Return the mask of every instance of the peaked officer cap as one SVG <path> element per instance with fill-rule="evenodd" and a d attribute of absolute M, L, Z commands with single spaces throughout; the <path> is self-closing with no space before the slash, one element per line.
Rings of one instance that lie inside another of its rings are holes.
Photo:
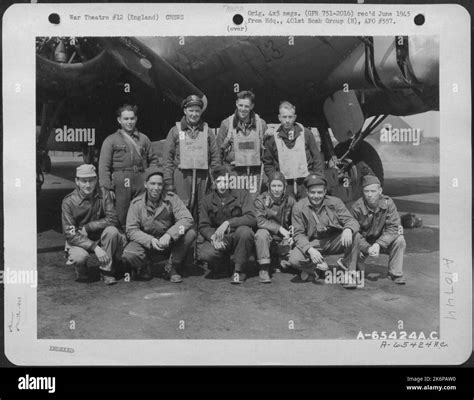
<path fill-rule="evenodd" d="M 309 174 L 304 180 L 304 186 L 307 188 L 314 185 L 322 185 L 327 186 L 327 180 L 323 177 L 319 175 L 313 174 Z"/>
<path fill-rule="evenodd" d="M 182 103 L 182 108 L 184 109 L 191 106 L 198 106 L 202 109 L 204 105 L 204 103 L 202 99 L 199 96 L 195 95 L 191 95 L 184 99 Z"/>

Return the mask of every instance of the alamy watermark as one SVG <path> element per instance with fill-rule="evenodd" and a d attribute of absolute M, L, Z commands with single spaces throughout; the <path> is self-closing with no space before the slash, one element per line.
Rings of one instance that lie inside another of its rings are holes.
<path fill-rule="evenodd" d="M 383 127 L 380 131 L 380 141 L 390 143 L 394 142 L 411 143 L 415 146 L 419 146 L 421 139 L 421 129 L 417 128 L 393 128 L 392 125 L 387 123 L 383 125 Z"/>
<path fill-rule="evenodd" d="M 5 270 L 0 271 L 0 284 L 24 284 L 29 285 L 33 288 L 37 288 L 38 278 L 37 270 L 19 270 L 11 269 L 7 267 Z"/>
<path fill-rule="evenodd" d="M 243 189 L 247 190 L 251 193 L 256 193 L 258 189 L 258 175 L 245 175 L 239 176 L 228 174 L 226 174 L 222 183 L 225 184 L 225 188 L 230 189 Z M 218 183 L 214 182 L 212 187 L 215 189 Z"/>
<path fill-rule="evenodd" d="M 94 146 L 96 141 L 95 136 L 95 128 L 68 128 L 65 124 L 64 127 L 55 129 L 55 138 L 56 142 L 60 143 L 67 142 L 82 142 L 87 143 L 88 146 Z"/>
<path fill-rule="evenodd" d="M 38 377 L 30 376 L 27 374 L 23 377 L 18 378 L 18 390 L 46 390 L 50 393 L 55 393 L 55 377 Z"/>
<path fill-rule="evenodd" d="M 355 271 L 348 270 L 346 271 L 334 269 L 325 271 L 325 284 L 355 284 L 360 288 L 364 287 L 364 271 L 359 270 Z"/>

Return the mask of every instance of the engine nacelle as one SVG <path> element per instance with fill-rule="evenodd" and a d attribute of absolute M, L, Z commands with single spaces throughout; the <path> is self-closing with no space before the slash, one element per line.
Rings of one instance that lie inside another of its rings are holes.
<path fill-rule="evenodd" d="M 438 85 L 439 67 L 439 44 L 437 36 L 401 36 L 391 37 L 375 36 L 373 39 L 373 66 L 379 83 L 385 87 L 391 89 L 401 89 L 410 87 L 418 84 L 426 86 Z"/>
<path fill-rule="evenodd" d="M 81 94 L 86 93 L 101 84 L 107 82 L 116 77 L 118 70 L 116 63 L 112 62 L 112 58 L 108 52 L 96 45 L 93 53 L 89 51 L 86 55 L 79 49 L 79 43 L 74 45 L 72 48 L 64 46 L 63 42 L 68 39 L 58 38 L 51 39 L 59 42 L 54 48 L 37 47 L 36 66 L 37 86 L 39 96 L 49 99 Z"/>
<path fill-rule="evenodd" d="M 426 87 L 439 86 L 439 40 L 437 36 L 375 36 L 370 38 L 366 38 L 330 73 L 325 82 L 324 89 L 330 94 L 341 89 L 341 81 L 351 90 L 389 89 L 400 90 L 419 85 Z"/>

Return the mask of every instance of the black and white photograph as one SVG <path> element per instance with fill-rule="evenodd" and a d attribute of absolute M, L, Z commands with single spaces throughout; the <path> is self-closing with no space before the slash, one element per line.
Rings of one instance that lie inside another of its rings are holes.
<path fill-rule="evenodd" d="M 37 42 L 38 280 L 38 338 L 128 339 L 353 339 L 361 335 L 402 330 L 438 339 L 439 329 L 439 54 L 438 37 L 293 37 L 118 37 L 37 37 Z"/>
<path fill-rule="evenodd" d="M 465 301 L 458 289 L 464 276 L 456 256 L 469 258 L 470 248 L 459 251 L 454 238 L 464 233 L 440 229 L 446 222 L 460 219 L 459 210 L 466 208 L 456 196 L 441 192 L 467 184 L 460 174 L 443 179 L 444 166 L 467 160 L 455 152 L 461 145 L 455 131 L 443 132 L 443 112 L 454 105 L 441 95 L 442 86 L 455 90 L 456 81 L 443 81 L 443 29 L 424 31 L 379 29 L 403 19 L 422 26 L 425 19 L 406 6 L 368 13 L 317 10 L 306 6 L 260 7 L 242 6 L 240 13 L 217 13 L 208 22 L 229 18 L 220 34 L 180 29 L 180 21 L 190 19 L 184 7 L 124 14 L 119 10 L 60 13 L 63 23 L 103 24 L 104 31 L 58 28 L 59 35 L 48 35 L 39 30 L 34 36 L 34 72 L 30 82 L 34 90 L 34 154 L 28 153 L 35 164 L 36 193 L 28 201 L 34 209 L 35 240 L 27 246 L 36 253 L 36 268 L 28 283 L 34 291 L 29 299 L 12 295 L 13 308 L 20 309 L 31 300 L 36 307 L 35 322 L 27 327 L 37 342 L 49 343 L 49 352 L 75 353 L 75 346 L 92 340 L 105 350 L 97 359 L 113 364 L 137 362 L 135 355 L 106 355 L 112 341 L 169 345 L 186 351 L 204 341 L 220 341 L 229 352 L 248 346 L 266 348 L 299 342 L 294 351 L 303 352 L 305 343 L 331 343 L 321 354 L 330 363 L 346 360 L 344 354 L 332 355 L 331 350 L 341 345 L 375 343 L 368 358 L 383 359 L 383 353 L 411 351 L 424 357 L 452 345 L 442 325 L 463 318 Z M 123 18 L 129 23 L 177 22 L 170 33 L 116 29 Z M 79 364 L 95 360 L 91 349 L 86 355 L 73 354 Z M 291 35 L 278 25 L 307 24 Z M 318 33 L 319 24 L 331 25 L 328 33 Z M 380 28 L 366 33 L 372 18 Z M 21 319 L 13 312 L 9 330 Z M 20 279 L 13 270 L 4 277 Z M 442 251 L 442 237 L 450 247 Z M 20 177 L 11 182 L 20 189 Z M 453 201 L 440 201 L 448 195 Z"/>

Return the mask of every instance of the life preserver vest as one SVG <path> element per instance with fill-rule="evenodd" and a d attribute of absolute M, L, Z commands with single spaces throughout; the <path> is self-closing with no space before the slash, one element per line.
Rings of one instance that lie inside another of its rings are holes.
<path fill-rule="evenodd" d="M 176 122 L 176 126 L 178 131 L 179 137 L 178 137 L 180 149 L 180 158 L 179 169 L 201 169 L 208 170 L 208 139 L 209 129 L 207 123 L 204 122 L 203 131 L 199 131 L 196 137 L 192 138 L 183 131 L 181 126 L 181 122 Z"/>

